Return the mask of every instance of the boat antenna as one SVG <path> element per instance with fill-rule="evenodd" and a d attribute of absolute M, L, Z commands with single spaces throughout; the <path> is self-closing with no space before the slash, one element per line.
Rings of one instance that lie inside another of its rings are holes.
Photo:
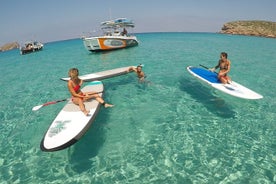
<path fill-rule="evenodd" d="M 111 9 L 110 7 L 109 10 L 109 20 L 112 20 Z"/>

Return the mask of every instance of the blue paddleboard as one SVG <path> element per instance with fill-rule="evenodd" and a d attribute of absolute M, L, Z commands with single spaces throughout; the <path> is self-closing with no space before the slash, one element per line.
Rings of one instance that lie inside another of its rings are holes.
<path fill-rule="evenodd" d="M 209 70 L 198 67 L 188 66 L 187 69 L 189 73 L 190 73 L 197 78 L 205 82 L 214 88 L 219 90 L 230 95 L 241 98 L 246 99 L 259 99 L 263 98 L 263 96 L 233 81 L 229 84 L 224 84 L 219 81 L 217 77 L 217 74 Z"/>

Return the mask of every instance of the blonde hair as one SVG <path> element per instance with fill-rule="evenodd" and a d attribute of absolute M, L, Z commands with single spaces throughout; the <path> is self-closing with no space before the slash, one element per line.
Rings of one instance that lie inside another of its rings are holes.
<path fill-rule="evenodd" d="M 79 74 L 79 72 L 77 68 L 71 68 L 68 73 L 69 76 L 74 83 L 79 84 L 80 82 L 80 80 L 78 76 Z"/>

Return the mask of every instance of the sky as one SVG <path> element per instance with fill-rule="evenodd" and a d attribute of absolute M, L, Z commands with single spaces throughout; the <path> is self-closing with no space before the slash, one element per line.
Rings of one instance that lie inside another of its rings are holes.
<path fill-rule="evenodd" d="M 43 42 L 50 42 L 75 38 L 79 38 L 92 32 L 99 29 L 100 22 L 112 19 L 124 17 L 133 20 L 135 24 L 135 28 L 131 31 L 135 33 L 154 32 L 219 32 L 224 23 L 239 20 L 263 20 L 276 22 L 276 0 L 25 0 L 1 0 L 0 9 L 0 46 L 10 42 L 17 41 L 20 45 L 29 40 L 35 40 Z"/>

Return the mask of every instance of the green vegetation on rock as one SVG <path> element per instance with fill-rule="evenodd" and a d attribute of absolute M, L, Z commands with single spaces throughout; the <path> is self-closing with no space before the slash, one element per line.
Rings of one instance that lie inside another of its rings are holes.
<path fill-rule="evenodd" d="M 221 29 L 220 33 L 229 34 L 248 35 L 255 36 L 268 37 L 272 38 L 276 38 L 276 22 L 264 21 L 259 21 L 255 20 L 257 21 L 237 21 L 229 22 L 223 25 L 222 29 Z"/>
<path fill-rule="evenodd" d="M 8 43 L 0 47 L 0 52 L 3 51 L 5 51 L 19 48 L 21 46 L 16 42 L 11 42 L 13 43 Z"/>

